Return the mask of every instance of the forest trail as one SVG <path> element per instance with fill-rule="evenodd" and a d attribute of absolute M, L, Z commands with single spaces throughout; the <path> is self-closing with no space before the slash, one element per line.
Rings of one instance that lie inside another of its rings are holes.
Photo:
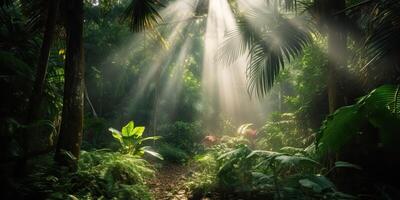
<path fill-rule="evenodd" d="M 187 166 L 180 165 L 174 164 L 168 164 L 162 166 L 157 172 L 155 177 L 147 182 L 156 200 L 186 200 L 189 198 L 189 194 L 187 190 L 184 185 L 184 183 L 188 175 L 189 169 Z"/>

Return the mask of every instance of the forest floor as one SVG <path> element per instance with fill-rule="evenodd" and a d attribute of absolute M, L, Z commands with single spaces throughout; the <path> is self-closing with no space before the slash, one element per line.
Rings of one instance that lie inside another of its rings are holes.
<path fill-rule="evenodd" d="M 152 179 L 147 182 L 156 200 L 186 200 L 189 198 L 190 194 L 187 189 L 184 185 L 184 183 L 187 178 L 190 171 L 188 166 L 181 165 L 175 164 L 165 164 L 157 171 L 156 176 Z"/>

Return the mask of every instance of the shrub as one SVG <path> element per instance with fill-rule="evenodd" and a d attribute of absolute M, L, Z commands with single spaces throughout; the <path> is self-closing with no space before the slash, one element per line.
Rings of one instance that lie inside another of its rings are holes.
<path fill-rule="evenodd" d="M 305 132 L 299 128 L 298 121 L 294 113 L 282 113 L 284 114 L 275 113 L 272 117 L 271 121 L 267 122 L 260 130 L 258 134 L 258 146 L 271 151 L 277 151 L 284 147 L 291 146 L 300 147 L 304 147 L 312 143 L 313 139 L 310 132 Z"/>
<path fill-rule="evenodd" d="M 178 121 L 173 124 L 169 125 L 165 125 L 160 128 L 160 132 L 163 138 L 163 142 L 167 143 L 186 152 L 190 154 L 195 153 L 201 147 L 200 143 L 203 138 L 203 136 L 201 132 L 201 128 L 199 123 L 190 123 Z"/>
<path fill-rule="evenodd" d="M 23 184 L 25 186 L 20 189 L 24 199 L 104 199 L 126 199 L 145 200 L 152 199 L 150 191 L 145 184 L 145 179 L 153 176 L 154 172 L 149 163 L 138 157 L 127 154 L 115 153 L 103 150 L 88 152 L 82 151 L 79 163 L 79 171 L 72 173 L 53 168 L 50 156 L 44 159 L 49 164 L 43 166 L 43 160 L 39 160 L 41 168 L 36 168 L 34 172 Z"/>
<path fill-rule="evenodd" d="M 186 186 L 191 192 L 193 196 L 193 199 L 200 199 L 216 189 L 217 185 L 217 166 L 216 155 L 211 151 L 204 154 L 196 156 L 194 159 L 195 172 L 190 176 L 188 180 L 185 184 Z"/>
<path fill-rule="evenodd" d="M 186 163 L 184 162 L 188 161 L 189 155 L 183 150 L 179 148 L 173 146 L 169 144 L 163 143 L 165 144 L 161 144 L 158 148 L 158 152 L 163 156 L 164 160 L 174 163 Z"/>

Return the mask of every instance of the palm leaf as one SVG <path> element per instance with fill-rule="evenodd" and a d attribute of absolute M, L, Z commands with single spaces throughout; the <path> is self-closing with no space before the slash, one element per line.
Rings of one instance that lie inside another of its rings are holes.
<path fill-rule="evenodd" d="M 370 66 L 378 64 L 389 57 L 393 53 L 397 53 L 399 49 L 400 41 L 398 36 L 400 33 L 400 2 L 393 0 L 388 0 L 384 1 L 383 0 L 379 1 L 376 1 L 374 6 L 371 12 L 368 22 L 368 26 L 371 30 L 367 30 L 368 34 L 365 40 L 365 51 L 366 55 L 369 60 L 365 66 L 366 69 Z"/>
<path fill-rule="evenodd" d="M 46 17 L 47 16 L 48 8 L 52 2 L 48 0 L 39 0 L 35 1 L 25 0 L 21 0 L 20 4 L 22 12 L 23 12 L 26 17 L 27 15 L 27 20 L 26 25 L 28 30 L 32 32 L 41 32 L 44 26 Z"/>
<path fill-rule="evenodd" d="M 260 97 L 264 96 L 272 87 L 281 70 L 285 68 L 285 62 L 289 62 L 301 54 L 304 48 L 312 42 L 311 31 L 302 24 L 304 20 L 299 17 L 288 19 L 277 12 L 266 9 L 258 9 L 256 10 L 248 11 L 249 15 L 245 17 L 239 17 L 239 21 L 235 29 L 227 33 L 226 38 L 219 50 L 217 55 L 220 60 L 228 64 L 232 64 L 241 55 L 248 53 L 249 61 L 246 72 L 248 79 L 248 90 L 251 94 L 255 93 Z M 270 20 L 259 20 L 261 19 L 272 19 Z"/>
<path fill-rule="evenodd" d="M 162 18 L 158 12 L 158 8 L 163 7 L 163 6 L 159 0 L 132 0 L 131 2 L 126 9 L 122 16 L 122 21 L 128 21 L 130 27 L 132 31 L 137 32 L 144 31 L 142 30 L 149 29 L 154 29 L 157 24 L 162 20 Z"/>
<path fill-rule="evenodd" d="M 287 19 L 281 18 L 281 21 L 278 26 L 263 37 L 262 40 L 256 41 L 250 50 L 250 62 L 247 69 L 247 75 L 249 78 L 249 82 L 248 89 L 250 93 L 255 93 L 259 96 L 264 96 L 272 87 L 279 73 L 285 66 L 285 61 L 289 62 L 300 55 L 305 47 L 312 42 L 312 38 L 310 32 L 297 25 L 294 19 Z"/>

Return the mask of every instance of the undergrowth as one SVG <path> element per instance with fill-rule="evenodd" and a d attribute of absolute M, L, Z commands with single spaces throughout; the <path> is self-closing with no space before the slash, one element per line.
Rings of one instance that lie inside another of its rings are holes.
<path fill-rule="evenodd" d="M 148 162 L 136 156 L 106 151 L 108 150 L 98 150 L 90 152 L 82 151 L 79 163 L 79 171 L 71 173 L 65 170 L 60 171 L 55 168 L 49 156 L 36 161 L 40 164 L 25 182 L 20 187 L 22 198 L 27 199 L 125 199 L 146 200 L 153 199 L 148 187 L 145 185 L 145 180 L 153 176 L 154 171 Z"/>

